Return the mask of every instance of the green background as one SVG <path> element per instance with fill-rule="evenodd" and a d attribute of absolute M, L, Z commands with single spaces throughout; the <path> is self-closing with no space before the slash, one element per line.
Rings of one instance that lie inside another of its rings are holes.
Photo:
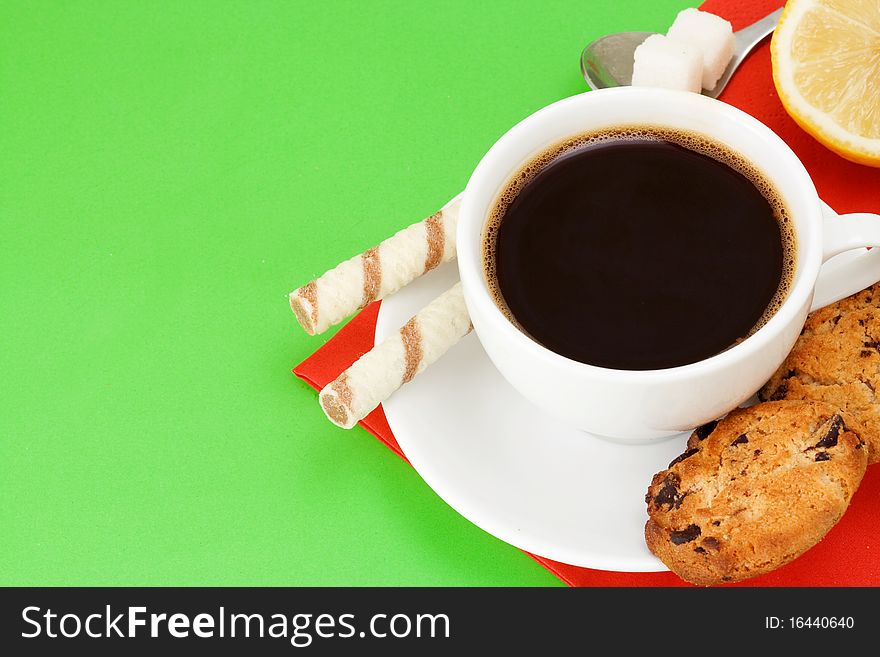
<path fill-rule="evenodd" d="M 505 130 L 537 108 L 585 89 L 578 67 L 579 52 L 591 39 L 619 29 L 665 30 L 685 0 L 505 1 L 175 2 L 1 2 L 0 11 L 0 585 L 551 585 L 559 582 L 528 557 L 465 521 L 436 496 L 412 469 L 360 428 L 346 432 L 327 423 L 310 388 L 289 371 L 331 336 L 306 337 L 289 311 L 286 292 L 434 210 L 462 188 L 480 157 Z"/>

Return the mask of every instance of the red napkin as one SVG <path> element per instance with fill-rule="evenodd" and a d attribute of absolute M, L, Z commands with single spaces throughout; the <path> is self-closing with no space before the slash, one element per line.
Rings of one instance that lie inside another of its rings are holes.
<path fill-rule="evenodd" d="M 772 83 L 769 41 L 757 48 L 733 78 L 721 99 L 746 111 L 768 125 L 790 145 L 810 172 L 821 197 L 838 212 L 880 212 L 880 170 L 851 163 L 831 153 L 799 128 L 782 108 Z M 880 586 L 880 464 L 870 467 L 845 516 L 819 544 L 790 564 L 771 573 L 733 586 Z M 317 389 L 322 388 L 373 346 L 376 322 L 380 303 L 376 302 L 364 309 L 319 350 L 294 369 L 294 373 Z M 535 555 L 529 555 L 569 586 L 688 586 L 673 573 L 625 573 L 595 570 L 563 564 Z M 731 20 L 734 31 L 754 22 L 782 5 L 778 0 L 707 0 L 700 8 Z M 359 423 L 402 458 L 406 458 L 390 429 L 381 406 Z"/>

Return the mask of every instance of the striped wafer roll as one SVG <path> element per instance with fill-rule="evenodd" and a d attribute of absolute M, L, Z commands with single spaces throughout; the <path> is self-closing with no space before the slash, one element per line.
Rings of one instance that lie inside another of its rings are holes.
<path fill-rule="evenodd" d="M 411 380 L 473 329 L 465 306 L 460 283 L 457 283 L 410 319 L 399 331 L 362 356 L 335 380 L 323 388 L 319 395 L 320 404 L 328 418 L 335 424 L 346 429 L 352 427 L 401 386 Z"/>
<path fill-rule="evenodd" d="M 297 289 L 289 295 L 291 307 L 302 327 L 311 335 L 323 332 L 370 303 L 393 293 L 424 273 L 455 257 L 455 232 L 461 200 L 456 199 L 437 213 L 400 231 L 377 246 L 340 264 L 320 277 Z"/>

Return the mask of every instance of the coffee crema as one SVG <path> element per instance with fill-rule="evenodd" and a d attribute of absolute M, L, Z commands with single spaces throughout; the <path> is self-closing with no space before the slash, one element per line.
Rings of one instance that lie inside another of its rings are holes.
<path fill-rule="evenodd" d="M 527 335 L 554 352 L 583 363 L 622 370 L 662 369 L 693 363 L 722 352 L 753 334 L 772 317 L 789 293 L 795 269 L 795 237 L 786 206 L 771 182 L 742 156 L 705 136 L 661 127 L 638 126 L 589 133 L 558 144 L 529 161 L 510 178 L 492 205 L 483 237 L 483 269 L 492 296 L 503 313 Z"/>

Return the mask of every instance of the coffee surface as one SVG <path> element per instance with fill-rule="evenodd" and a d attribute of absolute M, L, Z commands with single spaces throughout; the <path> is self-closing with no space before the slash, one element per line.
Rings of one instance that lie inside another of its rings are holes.
<path fill-rule="evenodd" d="M 486 274 L 497 303 L 527 334 L 556 353 L 588 364 L 624 370 L 662 369 L 692 363 L 719 353 L 744 338 L 765 323 L 785 297 L 793 269 L 793 240 L 784 209 L 764 179 L 753 171 L 739 170 L 730 164 L 742 159 L 714 145 L 703 144 L 701 153 L 649 132 L 587 141 L 583 145 L 560 150 L 520 171 L 499 199 L 484 239 Z"/>

